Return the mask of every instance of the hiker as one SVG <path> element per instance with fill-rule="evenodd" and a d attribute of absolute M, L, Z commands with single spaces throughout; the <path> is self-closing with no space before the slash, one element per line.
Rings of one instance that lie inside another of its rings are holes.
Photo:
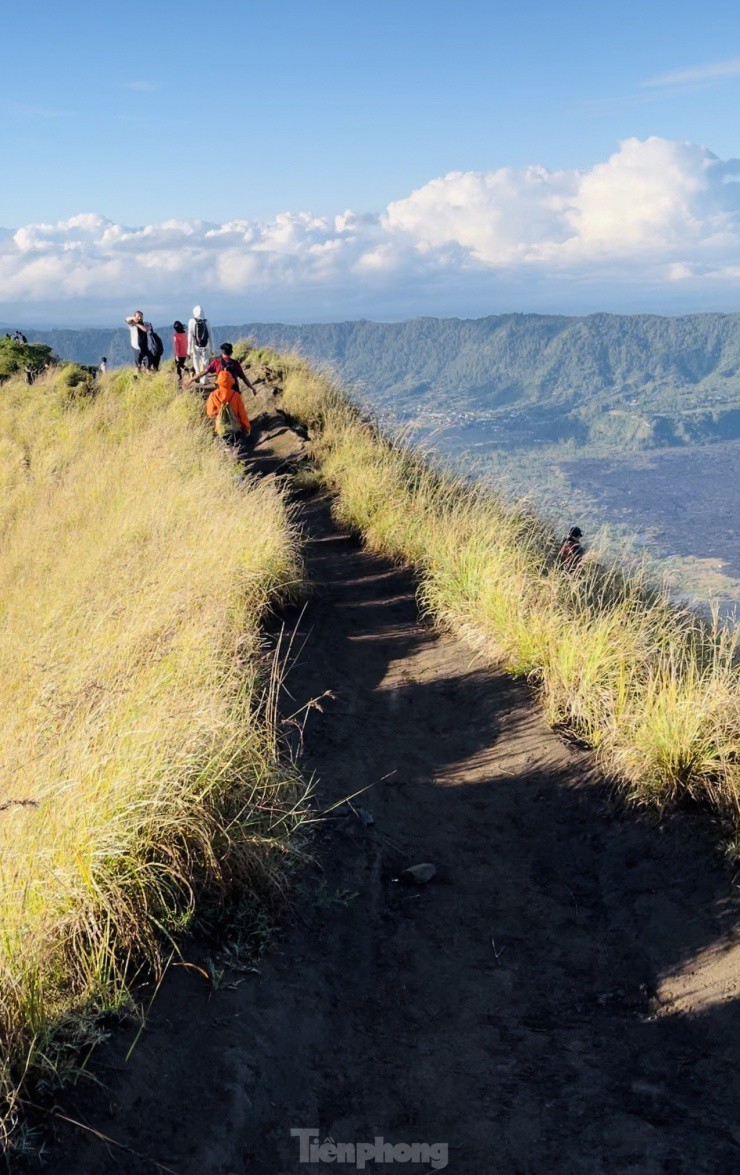
<path fill-rule="evenodd" d="M 150 357 L 148 341 L 149 333 L 152 329 L 151 324 L 144 321 L 143 312 L 139 310 L 131 316 L 126 317 L 125 321 L 129 328 L 131 346 L 134 352 L 134 360 L 137 371 L 149 368 L 150 364 Z"/>
<path fill-rule="evenodd" d="M 196 305 L 193 309 L 193 313 L 188 324 L 188 353 L 192 356 L 195 373 L 200 374 L 204 369 L 213 350 L 213 341 L 210 325 L 200 305 Z"/>
<path fill-rule="evenodd" d="M 107 357 L 103 356 L 98 367 L 97 373 L 99 377 L 103 375 L 107 372 Z"/>
<path fill-rule="evenodd" d="M 175 361 L 178 383 L 182 382 L 183 373 L 188 356 L 188 333 L 186 327 L 177 319 L 173 324 L 173 352 Z"/>
<path fill-rule="evenodd" d="M 578 526 L 573 526 L 560 545 L 557 558 L 558 565 L 566 571 L 574 571 L 582 562 L 585 552 L 581 542 L 582 532 Z"/>
<path fill-rule="evenodd" d="M 148 341 L 150 356 L 150 369 L 154 371 L 158 371 L 160 362 L 164 349 L 164 345 L 160 336 L 152 328 L 149 334 Z"/>
<path fill-rule="evenodd" d="M 239 384 L 240 380 L 249 388 L 253 396 L 257 395 L 256 390 L 246 375 L 240 362 L 233 358 L 233 347 L 232 343 L 224 342 L 220 348 L 220 356 L 211 360 L 204 370 L 195 376 L 192 382 L 196 383 L 200 379 L 213 374 L 218 375 L 222 370 L 226 370 L 232 375 L 236 389 L 240 391 Z"/>
<path fill-rule="evenodd" d="M 33 384 L 35 376 L 35 373 L 31 365 L 27 364 L 25 367 L 25 378 L 26 382 L 29 386 Z"/>
<path fill-rule="evenodd" d="M 244 455 L 247 444 L 251 441 L 251 424 L 241 396 L 236 386 L 236 381 L 227 369 L 223 368 L 217 374 L 215 389 L 210 393 L 206 405 L 206 414 L 214 420 L 215 434 L 228 444 L 233 446 Z"/>
<path fill-rule="evenodd" d="M 17 343 L 27 344 L 27 338 L 20 330 L 16 330 L 12 336 L 12 341 L 19 342 Z"/>

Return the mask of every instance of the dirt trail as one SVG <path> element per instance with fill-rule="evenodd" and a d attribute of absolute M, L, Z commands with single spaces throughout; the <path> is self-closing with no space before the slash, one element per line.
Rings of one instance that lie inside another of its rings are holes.
<path fill-rule="evenodd" d="M 105 1086 L 67 1091 L 58 1103 L 64 1111 L 148 1158 L 104 1144 L 83 1131 L 61 1128 L 47 1170 L 74 1174 L 153 1171 L 152 1158 L 182 1175 L 283 1175 L 331 1169 L 302 1163 L 290 1128 L 314 1128 L 340 1142 L 445 1142 L 454 1175 L 506 1173 L 709 1172 L 740 1170 L 737 1061 L 740 1041 L 738 911 L 729 883 L 694 827 L 678 820 L 659 826 L 613 803 L 605 786 L 591 775 L 590 759 L 549 732 L 524 686 L 475 661 L 469 649 L 419 623 L 413 578 L 363 550 L 333 524 L 325 497 L 301 505 L 313 592 L 298 625 L 303 650 L 287 681 L 294 706 L 331 691 L 306 728 L 305 767 L 317 773 L 323 803 L 367 787 L 359 803 L 374 814 L 373 827 L 347 816 L 330 820 L 318 843 L 318 869 L 289 926 L 259 971 L 213 992 L 194 971 L 171 972 L 130 1061 L 123 1060 L 132 1035 L 119 1034 L 93 1063 Z M 393 880 L 404 865 L 435 862 L 439 876 L 418 890 Z M 258 448 L 268 470 L 290 456 L 289 436 Z M 429 1166 L 372 1163 L 366 1171 L 429 1171 Z"/>

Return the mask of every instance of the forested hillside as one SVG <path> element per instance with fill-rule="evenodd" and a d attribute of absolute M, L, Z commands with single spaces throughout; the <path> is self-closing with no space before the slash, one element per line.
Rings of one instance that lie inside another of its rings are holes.
<path fill-rule="evenodd" d="M 351 322 L 294 326 L 274 323 L 250 323 L 216 328 L 218 340 L 253 335 L 262 343 L 298 349 L 307 356 L 332 363 L 343 379 L 360 383 L 372 404 L 410 416 L 431 408 L 451 413 L 472 412 L 500 419 L 504 443 L 573 438 L 577 440 L 643 448 L 740 436 L 740 315 L 705 314 L 674 318 L 649 315 L 624 316 L 603 314 L 580 317 L 511 314 L 474 320 L 420 318 L 399 323 Z M 51 346 L 63 358 L 91 364 L 107 353 L 111 365 L 129 361 L 127 331 L 31 331 L 32 337 Z"/>

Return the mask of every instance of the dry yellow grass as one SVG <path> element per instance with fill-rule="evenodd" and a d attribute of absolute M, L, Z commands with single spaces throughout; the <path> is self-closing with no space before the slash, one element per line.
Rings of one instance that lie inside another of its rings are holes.
<path fill-rule="evenodd" d="M 665 590 L 648 583 L 641 569 L 626 570 L 588 559 L 574 576 L 554 566 L 555 538 L 530 508 L 509 503 L 450 476 L 401 444 L 390 442 L 356 410 L 333 380 L 294 356 L 285 358 L 285 408 L 314 427 L 316 456 L 324 479 L 336 489 L 335 511 L 342 520 L 358 530 L 371 547 L 417 567 L 422 601 L 437 621 L 474 636 L 514 674 L 527 676 L 537 687 L 550 723 L 570 729 L 596 749 L 604 770 L 623 783 L 634 800 L 661 806 L 687 799 L 705 801 L 738 826 L 740 787 L 740 672 L 737 655 L 737 633 L 706 625 L 693 614 L 673 607 Z"/>
<path fill-rule="evenodd" d="M 0 745 L 0 1083 L 6 1100 L 5 1129 L 15 1122 L 17 1086 L 25 1070 L 50 1066 L 46 1045 L 60 1022 L 86 1009 L 116 1006 L 141 960 L 157 963 L 163 940 L 187 923 L 200 888 L 210 880 L 233 880 L 261 892 L 280 884 L 291 833 L 300 819 L 301 784 L 280 761 L 258 628 L 270 601 L 299 580 L 295 538 L 285 502 L 273 484 L 239 480 L 236 468 L 203 422 L 201 398 L 177 392 L 171 376 L 134 378 L 130 370 L 107 377 L 95 397 L 57 370 L 32 387 L 5 383 L 0 394 Z"/>

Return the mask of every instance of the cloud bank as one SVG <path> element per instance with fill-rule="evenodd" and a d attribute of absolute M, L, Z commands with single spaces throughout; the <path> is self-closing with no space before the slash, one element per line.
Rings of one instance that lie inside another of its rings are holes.
<path fill-rule="evenodd" d="M 378 213 L 316 216 L 306 212 L 282 212 L 269 221 L 235 220 L 225 224 L 175 220 L 131 228 L 91 213 L 52 224 L 32 224 L 0 232 L 0 314 L 28 321 L 38 313 L 55 314 L 59 321 L 108 321 L 136 303 L 151 313 L 183 316 L 193 299 L 206 303 L 209 314 L 241 321 L 271 317 L 298 320 L 360 316 L 399 317 L 415 313 L 482 314 L 515 309 L 582 311 L 598 309 L 736 309 L 740 303 L 740 160 L 721 161 L 704 146 L 655 138 L 625 140 L 611 157 L 587 170 L 550 171 L 540 166 L 484 172 L 453 172 L 433 180 Z"/>

